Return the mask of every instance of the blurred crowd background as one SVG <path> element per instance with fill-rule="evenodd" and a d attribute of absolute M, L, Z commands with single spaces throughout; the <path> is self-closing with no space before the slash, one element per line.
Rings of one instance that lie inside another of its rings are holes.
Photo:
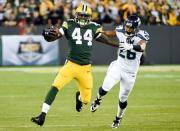
<path fill-rule="evenodd" d="M 103 24 L 105 23 L 122 24 L 127 17 L 132 14 L 138 14 L 141 19 L 143 25 L 165 25 L 176 26 L 180 25 L 180 0 L 85 0 L 90 4 L 93 11 L 92 20 L 98 23 Z M 56 25 L 60 26 L 64 20 L 74 17 L 76 7 L 77 7 L 82 0 L 0 0 L 0 26 L 17 26 L 21 28 L 26 27 L 32 27 L 31 30 L 36 26 L 43 25 Z M 23 30 L 21 33 L 23 34 Z"/>

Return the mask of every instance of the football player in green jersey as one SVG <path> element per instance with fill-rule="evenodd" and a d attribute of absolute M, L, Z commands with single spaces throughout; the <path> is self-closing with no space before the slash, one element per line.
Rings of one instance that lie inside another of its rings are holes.
<path fill-rule="evenodd" d="M 116 42 L 110 39 L 102 33 L 102 27 L 98 24 L 94 22 L 91 22 L 91 18 L 92 12 L 91 8 L 87 5 L 85 4 L 81 4 L 76 10 L 76 15 L 75 19 L 65 21 L 60 29 L 56 27 L 52 27 L 43 31 L 43 35 L 46 40 L 49 41 L 53 41 L 63 36 L 67 38 L 70 51 L 67 57 L 67 60 L 65 64 L 59 71 L 48 93 L 42 106 L 41 114 L 40 115 L 36 117 L 32 117 L 31 121 L 38 125 L 42 126 L 44 123 L 46 115 L 58 92 L 60 90 L 68 83 L 73 79 L 75 79 L 77 83 L 79 91 L 76 92 L 76 109 L 79 113 L 84 105 L 82 104 L 86 104 L 90 102 L 91 96 L 91 91 L 93 84 L 93 80 L 91 70 L 91 64 L 92 40 L 94 39 L 97 41 L 107 44 L 112 46 L 119 47 L 119 46 L 118 42 Z"/>

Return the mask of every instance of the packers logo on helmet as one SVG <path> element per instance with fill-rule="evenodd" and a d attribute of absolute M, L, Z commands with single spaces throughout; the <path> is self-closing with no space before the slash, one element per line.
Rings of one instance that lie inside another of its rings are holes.
<path fill-rule="evenodd" d="M 92 14 L 92 11 L 90 7 L 86 4 L 81 4 L 76 10 L 76 15 L 75 19 L 77 23 L 81 26 L 85 26 L 86 25 L 90 22 Z"/>

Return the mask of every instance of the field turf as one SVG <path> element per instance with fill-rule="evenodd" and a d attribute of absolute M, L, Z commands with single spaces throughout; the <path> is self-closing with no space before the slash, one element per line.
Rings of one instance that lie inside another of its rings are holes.
<path fill-rule="evenodd" d="M 58 69 L 58 67 L 20 67 L 16 68 L 10 67 L 1 67 L 0 70 L 0 131 L 109 131 L 113 130 L 132 131 L 180 131 L 180 66 L 145 66 L 140 68 L 140 72 L 138 74 L 135 86 L 129 98 L 128 108 L 127 109 L 121 125 L 118 129 L 111 129 L 110 126 L 116 114 L 118 101 L 119 84 L 118 83 L 103 100 L 101 107 L 94 113 L 90 113 L 90 104 L 84 107 L 81 113 L 75 112 L 75 93 L 77 89 L 75 81 L 73 81 L 60 91 L 50 111 L 49 112 L 44 126 L 40 127 L 34 124 L 30 120 L 30 118 L 39 114 L 43 100 L 47 92 L 50 87 Z M 93 66 L 94 85 L 92 99 L 95 98 L 98 87 L 102 84 L 107 67 Z"/>

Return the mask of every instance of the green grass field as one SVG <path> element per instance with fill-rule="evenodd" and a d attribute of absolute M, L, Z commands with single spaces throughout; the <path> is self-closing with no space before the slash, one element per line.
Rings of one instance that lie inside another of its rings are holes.
<path fill-rule="evenodd" d="M 116 85 L 106 97 L 105 97 L 101 106 L 95 113 L 90 113 L 90 104 L 84 107 L 83 111 L 78 114 L 75 110 L 75 93 L 77 89 L 75 81 L 73 81 L 60 91 L 50 111 L 49 112 L 44 126 L 42 127 L 37 126 L 30 121 L 30 118 L 39 114 L 45 96 L 55 76 L 58 69 L 57 67 L 23 67 L 13 68 L 9 67 L 7 68 L 1 67 L 0 70 L 0 131 L 109 131 L 113 130 L 132 131 L 180 131 L 180 66 L 146 66 L 140 68 L 135 86 L 129 98 L 129 104 L 121 125 L 119 129 L 111 129 L 110 126 L 116 114 L 118 101 L 119 85 Z M 101 85 L 104 78 L 107 67 L 93 67 L 94 83 L 93 94 L 92 99 L 94 99 L 98 88 Z"/>

